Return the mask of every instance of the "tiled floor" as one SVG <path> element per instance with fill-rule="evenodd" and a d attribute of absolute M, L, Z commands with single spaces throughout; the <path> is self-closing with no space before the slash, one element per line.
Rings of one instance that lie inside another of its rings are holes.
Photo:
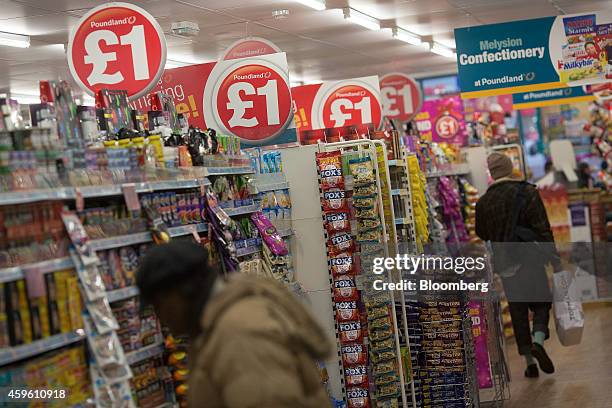
<path fill-rule="evenodd" d="M 555 332 L 551 333 L 551 339 L 546 342 L 545 346 L 555 365 L 556 372 L 550 376 L 540 372 L 539 379 L 526 379 L 523 374 L 525 367 L 524 357 L 519 356 L 513 341 L 508 345 L 508 356 L 512 378 L 510 394 L 512 398 L 504 404 L 504 408 L 612 408 L 612 305 L 601 304 L 593 308 L 589 307 L 586 311 L 585 327 L 581 344 L 573 347 L 564 347 L 559 343 Z M 555 328 L 551 315 L 551 328 Z"/>

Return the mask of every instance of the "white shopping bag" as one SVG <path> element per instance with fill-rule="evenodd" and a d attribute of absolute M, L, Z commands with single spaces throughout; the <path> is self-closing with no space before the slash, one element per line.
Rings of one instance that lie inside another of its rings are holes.
<path fill-rule="evenodd" d="M 573 274 L 567 271 L 564 271 L 553 274 L 554 292 L 554 309 L 556 329 L 559 340 L 563 346 L 570 346 L 579 344 L 581 340 L 584 326 L 584 314 L 580 298 L 580 294 Z"/>

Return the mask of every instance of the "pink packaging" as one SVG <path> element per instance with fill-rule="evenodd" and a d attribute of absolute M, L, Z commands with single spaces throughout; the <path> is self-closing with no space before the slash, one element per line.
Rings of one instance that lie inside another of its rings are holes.
<path fill-rule="evenodd" d="M 283 256 L 288 254 L 288 251 L 284 242 L 278 233 L 275 227 L 271 223 L 263 214 L 262 212 L 257 212 L 251 215 L 251 219 L 257 228 L 265 243 L 273 254 L 277 256 Z"/>

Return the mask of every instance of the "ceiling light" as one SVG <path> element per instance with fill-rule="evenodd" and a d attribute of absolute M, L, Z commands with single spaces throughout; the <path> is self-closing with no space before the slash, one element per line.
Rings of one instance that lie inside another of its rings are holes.
<path fill-rule="evenodd" d="M 11 33 L 4 32 L 0 32 L 0 45 L 22 48 L 30 48 L 30 37 L 26 35 L 15 34 Z"/>
<path fill-rule="evenodd" d="M 375 18 L 349 7 L 345 7 L 343 11 L 344 11 L 344 18 L 354 23 L 362 26 L 371 30 L 380 30 L 380 21 Z"/>
<path fill-rule="evenodd" d="M 397 39 L 410 44 L 417 46 L 424 46 L 429 47 L 429 43 L 422 41 L 422 37 L 416 34 L 410 32 L 399 27 L 394 27 L 392 30 L 392 36 Z"/>
<path fill-rule="evenodd" d="M 296 0 L 297 2 L 314 9 L 320 11 L 325 10 L 326 8 L 325 0 Z"/>
<path fill-rule="evenodd" d="M 445 57 L 450 58 L 456 59 L 457 56 L 454 50 L 450 48 L 444 46 L 438 43 L 434 42 L 432 47 L 430 51 L 434 53 Z"/>

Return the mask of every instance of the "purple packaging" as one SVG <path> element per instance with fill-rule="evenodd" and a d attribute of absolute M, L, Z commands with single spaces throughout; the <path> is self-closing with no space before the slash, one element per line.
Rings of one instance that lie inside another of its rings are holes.
<path fill-rule="evenodd" d="M 251 215 L 251 219 L 257 228 L 263 240 L 273 254 L 277 256 L 283 256 L 288 254 L 288 251 L 284 242 L 271 222 L 264 216 L 262 212 L 257 212 Z"/>

